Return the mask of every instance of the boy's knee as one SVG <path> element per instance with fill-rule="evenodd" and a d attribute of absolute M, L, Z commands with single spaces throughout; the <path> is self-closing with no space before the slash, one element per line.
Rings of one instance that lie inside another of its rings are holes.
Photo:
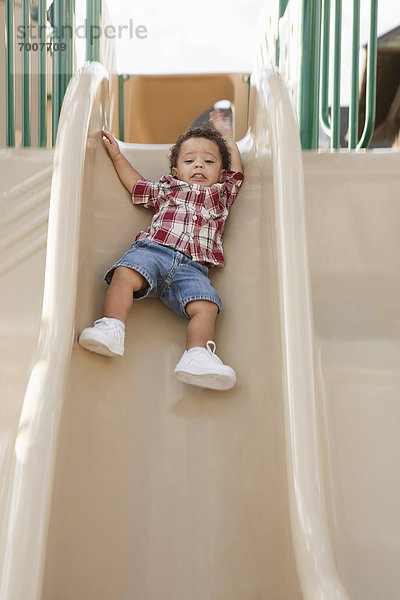
<path fill-rule="evenodd" d="M 205 300 L 196 300 L 188 303 L 185 308 L 186 312 L 190 318 L 200 314 L 211 318 L 215 318 L 218 313 L 218 308 L 217 304 L 211 301 Z"/>
<path fill-rule="evenodd" d="M 138 291 L 142 289 L 147 288 L 149 284 L 145 278 L 141 274 L 134 270 L 128 267 L 120 266 L 115 269 L 112 280 L 115 283 L 127 284 L 131 286 Z"/>

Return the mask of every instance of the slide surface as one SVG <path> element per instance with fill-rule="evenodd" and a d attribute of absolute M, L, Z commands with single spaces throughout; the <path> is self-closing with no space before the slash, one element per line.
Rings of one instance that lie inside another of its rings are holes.
<path fill-rule="evenodd" d="M 307 332 L 313 344 L 315 364 L 303 377 L 312 377 L 315 405 L 299 424 L 293 400 L 301 390 L 291 388 L 290 361 L 282 339 L 290 340 L 290 311 L 282 300 L 281 247 L 286 243 L 276 232 L 284 218 L 277 197 L 285 196 L 286 184 L 299 191 L 298 182 L 288 169 L 280 181 L 276 165 L 280 156 L 275 145 L 263 86 L 253 83 L 249 134 L 241 142 L 246 179 L 226 225 L 224 244 L 227 265 L 210 276 L 224 303 L 216 331 L 217 353 L 237 371 L 238 384 L 230 392 L 214 392 L 186 386 L 175 379 L 172 371 L 184 348 L 186 323 L 156 299 L 134 304 L 127 326 L 125 358 L 110 359 L 86 352 L 76 342 L 80 330 L 100 316 L 105 291 L 104 272 L 123 253 L 152 216 L 143 208 L 133 207 L 97 135 L 103 123 L 107 78 L 102 68 L 91 65 L 72 81 L 63 107 L 55 159 L 41 334 L 18 428 L 11 432 L 17 440 L 13 473 L 9 472 L 8 528 L 2 530 L 2 565 L 1 600 L 129 599 L 174 600 L 313 599 L 317 584 L 307 582 L 319 576 L 325 599 L 395 599 L 399 584 L 397 571 L 399 481 L 395 467 L 399 452 L 397 422 L 399 331 L 398 223 L 399 153 L 304 156 L 305 224 L 294 222 L 294 234 L 305 225 L 311 274 L 312 313 Z M 289 455 L 298 431 L 307 439 L 313 438 L 315 416 L 317 465 L 306 464 L 323 499 L 323 509 L 314 511 L 293 474 L 305 457 Z M 166 172 L 168 146 L 121 145 L 126 156 L 150 180 Z M 317 567 L 321 539 L 337 573 Z M 277 103 L 290 125 L 286 101 L 275 89 Z M 300 294 L 310 285 L 305 278 L 298 278 Z M 322 518 L 320 538 L 313 531 Z M 309 555 L 302 559 L 302 542 Z M 301 331 L 304 322 L 291 324 Z M 79 148 L 72 158 L 70 148 Z"/>
<path fill-rule="evenodd" d="M 125 358 L 112 360 L 87 352 L 74 342 L 64 396 L 45 576 L 44 599 L 85 598 L 88 591 L 95 600 L 139 598 L 186 600 L 262 598 L 279 593 L 283 598 L 294 597 L 297 586 L 289 530 L 284 449 L 278 306 L 274 262 L 271 169 L 263 174 L 253 159 L 254 149 L 245 150 L 246 182 L 232 211 L 225 232 L 226 267 L 212 272 L 211 279 L 223 299 L 224 308 L 218 320 L 216 337 L 218 354 L 236 369 L 238 382 L 232 391 L 220 393 L 180 384 L 172 372 L 184 349 L 186 323 L 156 299 L 135 303 L 127 324 Z M 129 195 L 121 184 L 103 147 L 99 142 L 93 152 L 92 173 L 83 190 L 77 297 L 76 334 L 100 316 L 105 292 L 104 271 L 132 244 L 135 234 L 150 223 L 151 212 L 131 204 Z M 124 146 L 126 156 L 148 179 L 157 179 L 167 171 L 168 146 L 151 148 Z"/>

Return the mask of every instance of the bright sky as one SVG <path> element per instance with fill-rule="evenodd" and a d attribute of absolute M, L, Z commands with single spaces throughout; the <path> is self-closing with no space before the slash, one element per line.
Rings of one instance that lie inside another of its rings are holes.
<path fill-rule="evenodd" d="M 251 71 L 254 65 L 254 58 L 258 40 L 260 13 L 264 15 L 276 11 L 280 0 L 203 0 L 195 2 L 191 0 L 122 0 L 107 0 L 111 23 L 115 28 L 122 27 L 117 44 L 117 71 L 121 73 L 153 73 Z M 400 0 L 379 0 L 378 34 L 400 25 Z M 351 43 L 352 1 L 343 0 L 343 45 L 342 49 L 343 69 L 348 69 Z M 367 42 L 370 0 L 361 0 L 361 43 Z M 134 34 L 137 26 L 144 26 L 148 33 L 144 39 L 144 29 L 139 30 L 140 38 Z M 77 0 L 77 8 L 84 5 L 84 0 Z M 344 83 L 343 92 L 346 96 L 348 85 Z"/>
<path fill-rule="evenodd" d="M 254 50 L 254 31 L 261 8 L 265 4 L 265 0 L 200 0 L 196 2 L 192 0 L 149 0 L 140 2 L 133 0 L 114 0 L 108 4 L 112 20 L 127 23 L 131 18 L 136 25 L 142 24 L 147 27 L 147 38 L 128 40 L 126 36 L 118 42 L 117 69 L 121 72 L 200 72 L 223 71 L 246 71 L 252 63 L 252 57 Z"/>

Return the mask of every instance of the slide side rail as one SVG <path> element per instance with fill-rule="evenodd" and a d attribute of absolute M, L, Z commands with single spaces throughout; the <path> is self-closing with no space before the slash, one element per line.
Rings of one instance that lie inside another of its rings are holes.
<path fill-rule="evenodd" d="M 264 68 L 253 79 L 262 89 L 269 126 L 269 139 L 272 150 L 277 244 L 277 257 L 279 277 L 285 426 L 291 526 L 295 554 L 299 578 L 304 600 L 348 600 L 348 596 L 338 576 L 326 513 L 321 474 L 313 363 L 313 323 L 305 221 L 303 164 L 298 124 L 294 107 L 281 77 L 271 68 Z"/>
<path fill-rule="evenodd" d="M 0 600 L 40 600 L 41 593 L 59 424 L 66 378 L 73 341 L 77 283 L 80 217 L 84 172 L 88 167 L 88 161 L 97 144 L 96 132 L 100 131 L 108 117 L 108 72 L 98 63 L 93 62 L 87 64 L 74 75 L 68 87 L 61 112 L 56 143 L 51 193 L 44 294 L 40 336 L 24 401 L 15 446 L 15 464 L 7 519 L 8 525 L 1 564 Z"/>

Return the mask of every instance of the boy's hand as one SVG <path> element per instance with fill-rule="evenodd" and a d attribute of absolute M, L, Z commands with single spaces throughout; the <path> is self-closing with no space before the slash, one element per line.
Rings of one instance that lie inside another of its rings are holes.
<path fill-rule="evenodd" d="M 121 181 L 131 195 L 133 187 L 143 176 L 134 168 L 120 151 L 119 145 L 115 138 L 108 132 L 102 129 L 102 136 L 103 142 L 113 162 L 113 164 Z"/>
<path fill-rule="evenodd" d="M 112 160 L 113 160 L 118 157 L 120 153 L 120 149 L 118 143 L 112 135 L 108 132 L 104 130 L 102 130 L 102 136 L 103 142 Z"/>
<path fill-rule="evenodd" d="M 213 125 L 217 131 L 221 134 L 222 137 L 233 138 L 232 123 L 230 116 L 225 116 L 221 109 L 215 109 L 209 113 L 209 120 Z"/>

